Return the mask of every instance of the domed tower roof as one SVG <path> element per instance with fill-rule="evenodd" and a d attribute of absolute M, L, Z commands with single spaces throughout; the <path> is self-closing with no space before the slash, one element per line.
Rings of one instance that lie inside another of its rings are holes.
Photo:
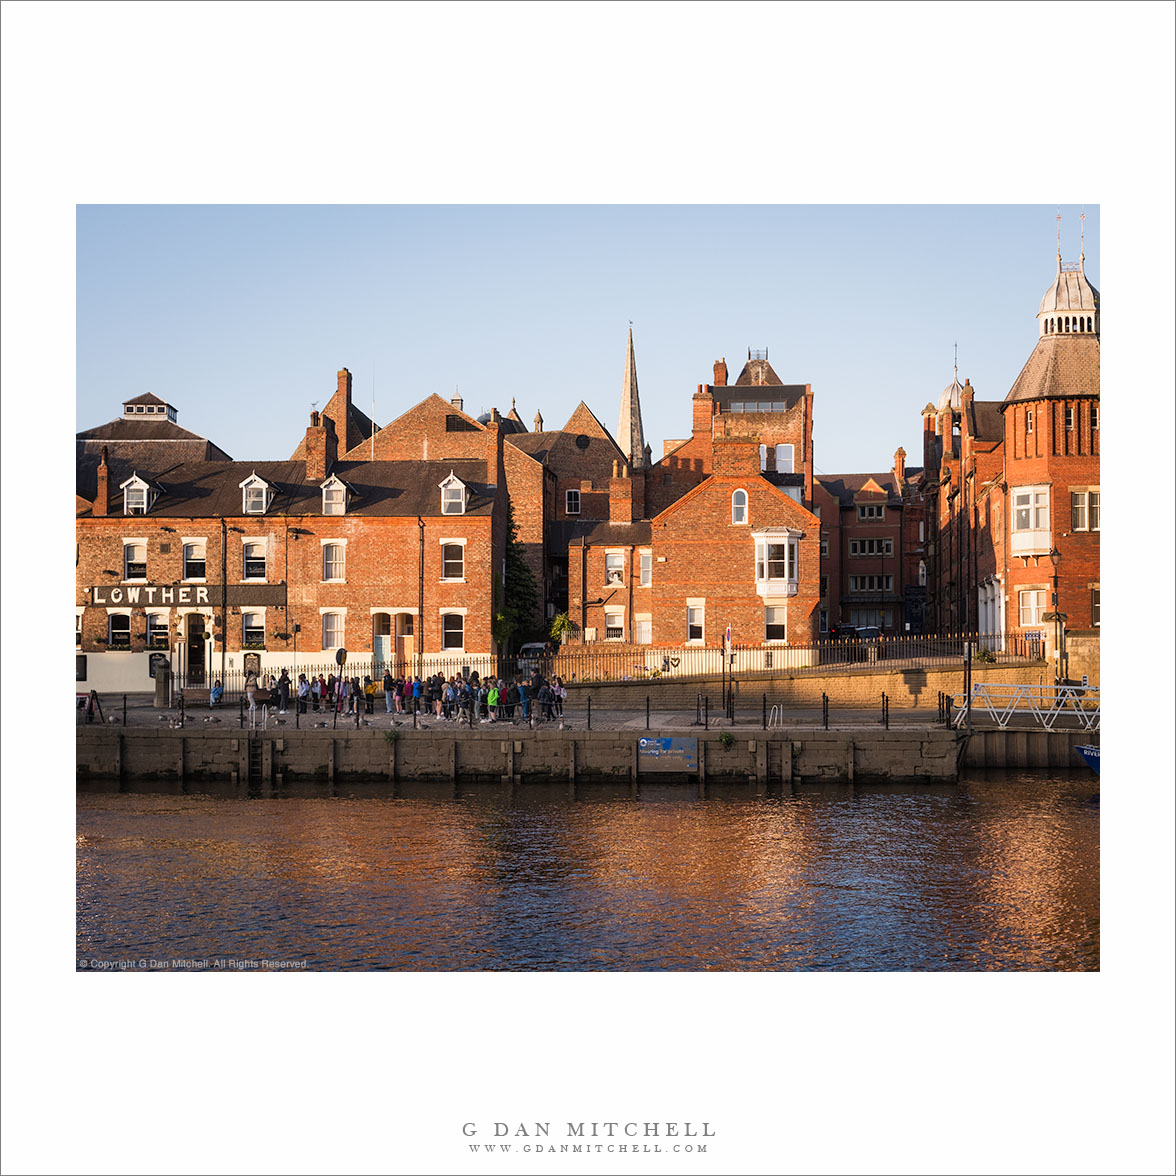
<path fill-rule="evenodd" d="M 950 408 L 953 412 L 959 412 L 962 405 L 961 398 L 964 390 L 958 380 L 958 368 L 953 376 L 953 380 L 942 392 L 937 403 L 936 411 L 941 412 Z"/>
<path fill-rule="evenodd" d="M 1039 336 L 1058 334 L 1082 334 L 1099 336 L 1100 332 L 1100 294 L 1084 274 L 1084 252 L 1077 264 L 1062 262 L 1060 252 L 1057 257 L 1057 269 L 1054 280 L 1043 296 L 1038 312 Z"/>

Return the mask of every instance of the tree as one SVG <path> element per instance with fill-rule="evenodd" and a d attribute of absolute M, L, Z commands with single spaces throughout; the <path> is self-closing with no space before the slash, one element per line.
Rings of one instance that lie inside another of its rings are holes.
<path fill-rule="evenodd" d="M 520 632 L 525 632 L 534 625 L 539 605 L 539 591 L 533 572 L 524 557 L 523 546 L 518 540 L 512 504 L 508 502 L 506 519 L 507 539 L 505 554 L 505 584 L 501 599 L 495 580 L 494 620 L 493 635 L 499 646 L 504 648 Z"/>

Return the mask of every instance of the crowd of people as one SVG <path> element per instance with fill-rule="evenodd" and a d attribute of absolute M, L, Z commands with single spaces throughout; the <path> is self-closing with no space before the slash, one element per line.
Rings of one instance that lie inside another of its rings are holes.
<path fill-rule="evenodd" d="M 468 678 L 440 673 L 429 676 L 396 676 L 388 669 L 379 683 L 371 677 L 299 674 L 295 684 L 286 669 L 279 676 L 269 675 L 263 680 L 250 670 L 246 675 L 245 692 L 250 710 L 256 709 L 258 690 L 266 690 L 271 703 L 276 701 L 279 714 L 286 714 L 292 701 L 300 714 L 324 712 L 350 716 L 374 713 L 378 697 L 382 693 L 386 714 L 428 716 L 451 721 L 507 722 L 554 721 L 562 717 L 567 690 L 559 676 L 546 679 L 537 671 L 529 678 L 520 674 L 510 681 L 490 676 L 482 679 L 475 670 Z M 219 680 L 212 690 L 212 706 L 219 702 Z"/>

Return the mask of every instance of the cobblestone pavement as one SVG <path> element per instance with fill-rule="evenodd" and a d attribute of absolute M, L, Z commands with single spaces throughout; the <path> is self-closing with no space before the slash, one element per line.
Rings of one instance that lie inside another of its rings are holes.
<path fill-rule="evenodd" d="M 91 725 L 117 726 L 123 724 L 124 706 L 127 727 L 170 729 L 180 723 L 180 708 L 156 709 L 150 694 L 99 694 L 101 716 L 95 710 Z M 290 729 L 333 727 L 341 730 L 356 729 L 356 717 L 324 711 L 296 716 L 293 704 L 285 715 L 273 707 L 258 713 L 257 724 Z M 185 731 L 242 726 L 242 713 L 235 699 L 215 708 L 197 704 L 188 705 L 182 714 Z M 646 730 L 646 710 L 607 710 L 592 708 L 591 730 L 640 732 Z M 689 732 L 704 729 L 694 709 L 673 711 L 651 710 L 648 730 Z M 829 708 L 830 729 L 882 728 L 881 708 L 870 710 Z M 358 729 L 413 728 L 412 715 L 387 715 L 381 694 L 371 715 L 360 715 Z M 810 728 L 822 726 L 821 708 L 790 708 L 772 722 L 772 729 Z M 894 710 L 890 711 L 890 728 L 940 726 L 936 709 Z M 764 729 L 763 707 L 737 711 L 733 727 L 750 731 Z M 584 730 L 589 725 L 586 708 L 564 706 L 563 729 Z M 451 730 L 470 725 L 423 714 L 417 718 L 419 726 L 429 729 Z M 708 719 L 710 729 L 731 729 L 731 722 L 712 711 Z M 504 722 L 475 722 L 474 729 L 493 729 L 511 724 Z M 558 718 L 554 723 L 536 722 L 536 730 L 558 728 Z M 248 709 L 244 711 L 244 726 L 249 726 Z M 530 726 L 517 719 L 514 726 Z"/>

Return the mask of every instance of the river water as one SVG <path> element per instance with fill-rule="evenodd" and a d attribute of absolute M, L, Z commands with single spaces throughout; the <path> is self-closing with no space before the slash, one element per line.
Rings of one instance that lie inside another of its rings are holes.
<path fill-rule="evenodd" d="M 563 784 L 469 788 L 455 799 L 450 789 L 417 785 L 392 796 L 385 785 L 309 786 L 261 799 L 229 785 L 82 786 L 77 799 L 77 948 L 79 969 L 654 971 L 751 970 L 1097 970 L 1099 966 L 1099 813 L 1096 778 L 1087 773 L 988 773 L 968 775 L 957 785 L 798 785 L 793 795 L 756 796 L 745 788 L 713 789 L 701 800 L 688 786 L 644 786 L 636 802 L 623 789 L 586 787 L 571 801 Z"/>

